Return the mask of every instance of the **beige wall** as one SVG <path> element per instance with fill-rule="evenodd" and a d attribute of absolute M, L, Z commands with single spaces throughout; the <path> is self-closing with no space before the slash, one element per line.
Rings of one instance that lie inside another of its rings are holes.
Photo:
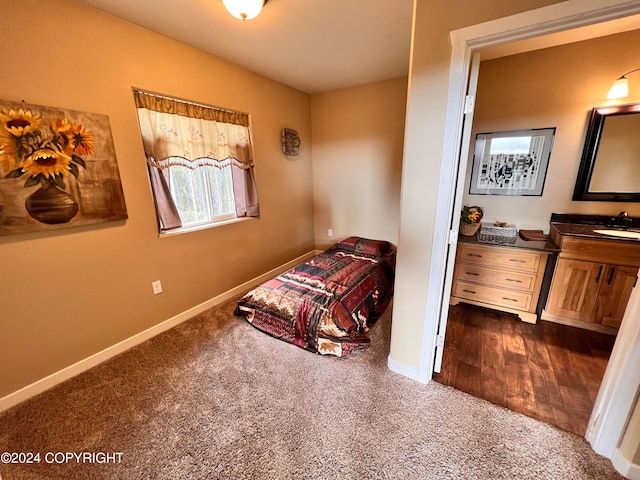
<path fill-rule="evenodd" d="M 109 115 L 129 217 L 128 221 L 58 230 L 54 232 L 0 237 L 0 398 L 50 374 L 231 289 L 314 248 L 312 190 L 310 96 L 133 25 L 68 0 L 4 1 L 0 3 L 0 42 L 3 46 L 0 98 Z M 252 113 L 257 180 L 262 212 L 260 219 L 159 239 L 132 94 L 132 86 Z M 280 149 L 280 130 L 285 127 L 297 129 L 305 147 L 296 159 L 285 158 Z M 161 280 L 165 292 L 154 297 L 151 286 L 153 280 Z"/>
<path fill-rule="evenodd" d="M 593 107 L 640 101 L 640 88 L 634 88 L 635 82 L 630 81 L 630 97 L 610 102 L 605 98 L 613 81 L 637 64 L 638 48 L 620 48 L 620 45 L 640 45 L 640 31 L 632 31 L 528 53 L 481 62 L 476 107 L 473 124 L 473 133 L 536 128 L 556 127 L 556 133 L 543 193 L 540 197 L 529 196 L 513 197 L 468 194 L 473 151 L 469 159 L 464 204 L 484 207 L 486 221 L 500 220 L 515 224 L 519 228 L 541 229 L 548 231 L 551 212 L 615 215 L 624 210 L 635 216 L 640 216 L 640 204 L 613 202 L 574 202 L 572 197 L 582 152 L 589 116 Z"/>
<path fill-rule="evenodd" d="M 413 369 L 419 367 L 422 334 L 428 288 L 440 288 L 440 285 L 428 286 L 427 276 L 429 271 L 441 155 L 443 141 L 445 113 L 448 90 L 451 47 L 450 34 L 452 30 L 556 3 L 558 0 L 494 0 L 488 1 L 466 0 L 416 0 L 411 65 L 409 78 L 408 105 L 402 180 L 400 228 L 390 358 Z"/>
<path fill-rule="evenodd" d="M 397 245 L 404 123 L 406 102 L 407 78 L 403 77 L 382 82 L 320 94 L 312 96 L 313 176 L 314 200 L 314 228 L 317 247 L 325 247 L 336 241 L 352 235 L 385 240 Z M 328 229 L 333 229 L 333 238 L 328 238 Z"/>

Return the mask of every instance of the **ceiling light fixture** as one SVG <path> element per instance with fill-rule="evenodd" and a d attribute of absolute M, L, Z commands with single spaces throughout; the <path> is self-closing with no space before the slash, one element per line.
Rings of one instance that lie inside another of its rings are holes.
<path fill-rule="evenodd" d="M 254 18 L 260 13 L 263 7 L 269 0 L 222 0 L 225 7 L 231 15 L 244 21 Z"/>
<path fill-rule="evenodd" d="M 640 68 L 637 68 L 626 73 L 617 79 L 613 84 L 607 96 L 608 99 L 617 99 L 624 98 L 628 96 L 628 80 L 626 76 L 633 72 L 640 71 Z"/>

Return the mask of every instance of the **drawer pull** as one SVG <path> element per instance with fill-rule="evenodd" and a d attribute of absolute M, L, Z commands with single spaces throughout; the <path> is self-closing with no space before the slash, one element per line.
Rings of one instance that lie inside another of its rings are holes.
<path fill-rule="evenodd" d="M 518 300 L 511 298 L 506 297 L 502 297 L 503 300 L 511 301 L 513 302 L 517 302 Z"/>
<path fill-rule="evenodd" d="M 517 279 L 513 279 L 507 278 L 506 281 L 518 283 L 523 283 L 522 281 Z"/>
<path fill-rule="evenodd" d="M 612 267 L 610 273 L 610 275 L 608 279 L 607 284 L 610 285 L 613 279 L 614 274 L 615 270 L 615 267 Z"/>
<path fill-rule="evenodd" d="M 481 258 L 484 256 L 479 254 L 468 253 L 467 255 L 471 257 L 476 257 Z"/>
<path fill-rule="evenodd" d="M 463 292 L 475 294 L 477 293 L 476 291 L 466 290 L 468 289 L 463 289 Z"/>
<path fill-rule="evenodd" d="M 479 274 L 474 272 L 465 272 L 466 275 L 479 276 Z"/>
<path fill-rule="evenodd" d="M 526 263 L 526 261 L 519 259 L 511 259 L 508 261 L 512 262 L 521 263 Z"/>

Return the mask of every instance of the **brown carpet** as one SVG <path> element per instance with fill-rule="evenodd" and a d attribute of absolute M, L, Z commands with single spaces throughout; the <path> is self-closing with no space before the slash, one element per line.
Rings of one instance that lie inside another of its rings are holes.
<path fill-rule="evenodd" d="M 235 301 L 229 301 L 184 323 L 55 388 L 0 414 L 0 452 L 39 452 L 40 464 L 0 464 L 1 480 L 58 479 L 517 479 L 620 479 L 608 460 L 594 454 L 584 439 L 432 381 L 426 386 L 389 371 L 386 366 L 390 333 L 390 310 L 372 330 L 373 346 L 346 359 L 321 357 L 267 336 L 232 314 Z"/>

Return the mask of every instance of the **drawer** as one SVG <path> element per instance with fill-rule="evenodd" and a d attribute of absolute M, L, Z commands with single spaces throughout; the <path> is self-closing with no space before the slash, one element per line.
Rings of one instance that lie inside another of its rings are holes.
<path fill-rule="evenodd" d="M 629 266 L 640 267 L 640 250 L 637 243 L 625 241 L 594 239 L 577 237 L 563 236 L 560 257 L 563 258 Z"/>
<path fill-rule="evenodd" d="M 499 270 L 471 264 L 458 263 L 455 265 L 454 276 L 455 279 L 467 282 L 471 282 L 523 291 L 528 293 L 532 293 L 534 289 L 536 281 L 536 275 L 532 273 L 527 273 L 515 271 Z"/>
<path fill-rule="evenodd" d="M 501 268 L 536 273 L 541 262 L 541 254 L 529 251 L 513 248 L 491 247 L 486 246 L 461 244 L 458 247 L 456 258 L 457 262 L 469 263 L 479 265 L 485 265 L 494 268 Z"/>
<path fill-rule="evenodd" d="M 512 308 L 525 311 L 529 311 L 532 303 L 532 295 L 526 293 L 507 290 L 458 281 L 454 281 L 452 288 L 452 295 L 458 298 L 465 299 L 492 305 Z"/>

